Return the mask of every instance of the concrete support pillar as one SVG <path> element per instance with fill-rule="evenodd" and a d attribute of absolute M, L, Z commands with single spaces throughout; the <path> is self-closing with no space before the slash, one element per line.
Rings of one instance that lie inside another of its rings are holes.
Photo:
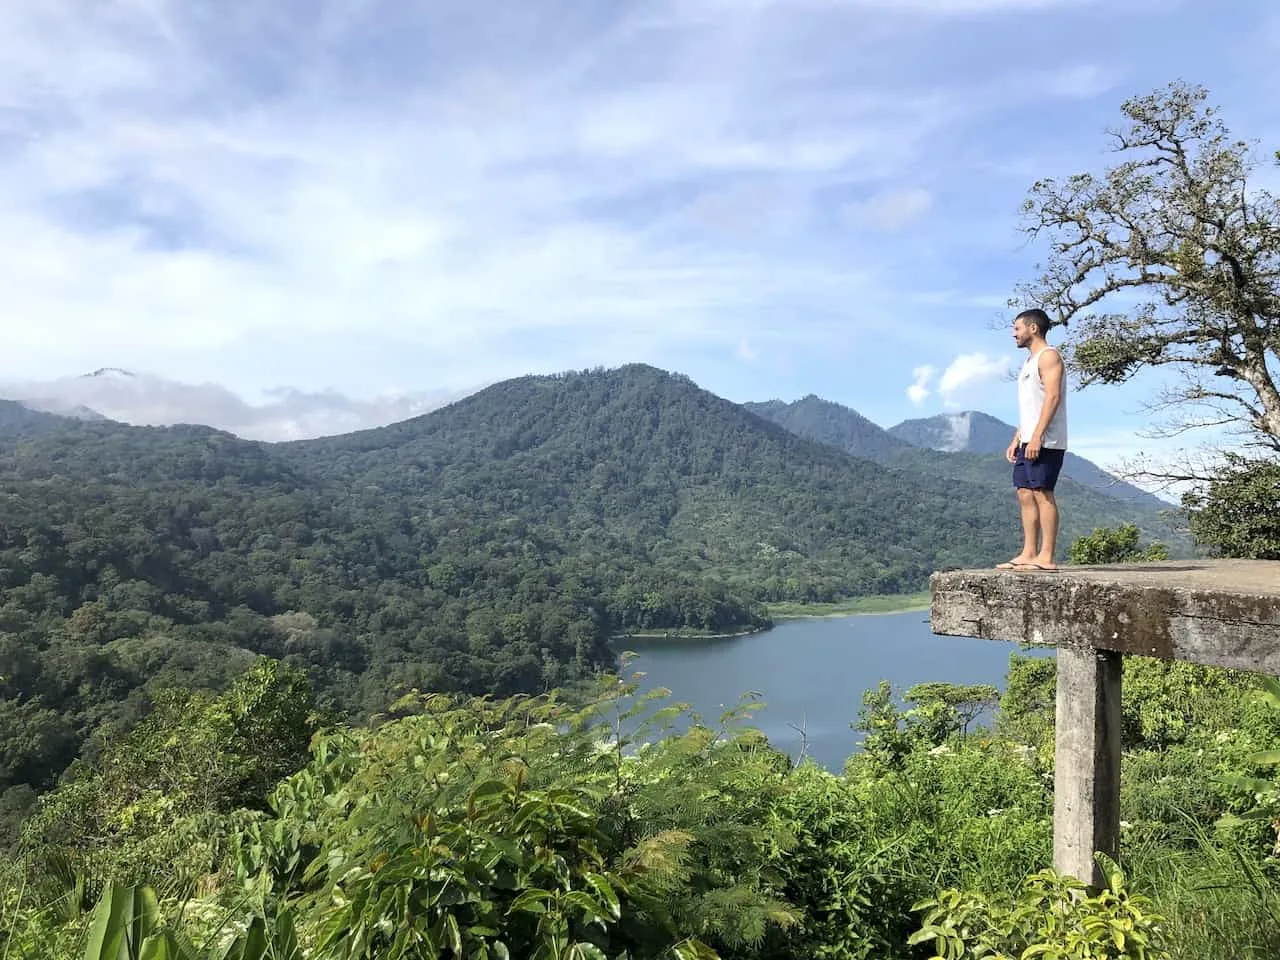
<path fill-rule="evenodd" d="M 1121 741 L 1120 737 L 1122 654 L 1063 646 L 1057 652 L 1054 860 L 1054 869 L 1099 887 L 1106 883 L 1093 858 L 1095 850 L 1118 860 Z"/>

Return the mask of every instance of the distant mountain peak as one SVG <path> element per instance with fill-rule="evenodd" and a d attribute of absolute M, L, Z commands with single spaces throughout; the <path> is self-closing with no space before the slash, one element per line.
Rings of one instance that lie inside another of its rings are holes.
<path fill-rule="evenodd" d="M 811 393 L 789 404 L 775 398 L 765 402 L 751 402 L 743 404 L 745 409 L 802 437 L 832 446 L 854 456 L 870 459 L 878 459 L 897 449 L 911 446 L 905 441 L 892 436 L 882 428 L 853 409 Z"/>
<path fill-rule="evenodd" d="M 130 371 L 119 367 L 112 367 L 108 366 L 99 368 L 88 374 L 83 375 L 83 379 L 103 379 L 107 378 L 126 379 L 137 379 L 137 375 Z"/>

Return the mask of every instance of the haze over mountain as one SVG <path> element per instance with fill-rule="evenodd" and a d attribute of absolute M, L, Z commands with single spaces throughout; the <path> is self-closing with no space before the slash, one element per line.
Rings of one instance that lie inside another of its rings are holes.
<path fill-rule="evenodd" d="M 355 399 L 332 390 L 306 391 L 284 386 L 268 392 L 265 403 L 252 404 L 225 387 L 213 383 L 192 384 L 106 366 L 86 375 L 43 381 L 0 383 L 0 397 L 18 401 L 31 408 L 83 419 L 103 417 L 129 424 L 159 426 L 186 423 L 208 425 L 246 439 L 277 441 L 332 435 L 385 424 L 426 413 L 471 391 L 431 390 L 381 396 L 368 400 Z"/>

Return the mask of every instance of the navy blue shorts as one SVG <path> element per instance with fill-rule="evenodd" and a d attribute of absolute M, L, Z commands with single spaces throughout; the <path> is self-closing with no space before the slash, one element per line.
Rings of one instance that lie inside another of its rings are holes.
<path fill-rule="evenodd" d="M 1016 489 L 1040 489 L 1048 491 L 1054 490 L 1065 458 L 1066 450 L 1042 448 L 1036 460 L 1030 462 L 1024 458 L 1026 444 L 1019 444 L 1016 451 L 1012 474 L 1013 484 Z"/>

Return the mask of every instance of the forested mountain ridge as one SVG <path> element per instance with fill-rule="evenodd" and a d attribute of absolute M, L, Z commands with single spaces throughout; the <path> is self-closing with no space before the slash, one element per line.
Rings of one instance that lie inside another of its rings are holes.
<path fill-rule="evenodd" d="M 799 435 L 837 448 L 856 456 L 879 460 L 896 451 L 911 448 L 912 444 L 896 436 L 850 408 L 811 394 L 789 403 L 778 400 L 744 403 L 746 409 Z"/>
<path fill-rule="evenodd" d="M 640 364 L 619 369 L 509 380 L 418 419 L 346 436 L 282 445 L 288 454 L 322 475 L 352 486 L 412 496 L 425 514 L 461 513 L 488 518 L 509 511 L 579 540 L 583 549 L 598 550 L 601 535 L 613 538 L 612 546 L 662 569 L 715 572 L 766 599 L 805 599 L 814 592 L 845 594 L 918 588 L 936 564 L 980 562 L 1001 552 L 1003 533 L 985 494 L 941 482 L 903 485 L 903 478 L 870 461 L 852 457 L 763 421 L 738 405 L 697 387 L 690 379 Z M 787 578 L 810 585 L 798 592 L 777 586 Z"/>
<path fill-rule="evenodd" d="M 36 410 L 16 401 L 0 399 L 0 444 L 7 444 L 21 439 L 40 436 L 56 431 L 66 425 L 68 418 L 57 414 Z"/>
<path fill-rule="evenodd" d="M 651 629 L 743 630 L 769 623 L 762 603 L 920 589 L 934 568 L 1003 560 L 1017 534 L 1010 503 L 979 484 L 902 473 L 797 436 L 678 376 L 640 365 L 612 370 L 510 380 L 409 422 L 330 439 L 283 444 L 257 444 L 208 427 L 139 428 L 0 407 L 0 707 L 0 792 L 14 784 L 48 785 L 94 731 L 141 716 L 157 684 L 218 688 L 260 653 L 306 666 L 325 706 L 355 716 L 378 711 L 407 689 L 509 694 L 571 684 L 614 662 L 608 640 L 615 632 Z M 1076 510 L 1063 534 L 1072 537 L 1116 517 Z"/>

